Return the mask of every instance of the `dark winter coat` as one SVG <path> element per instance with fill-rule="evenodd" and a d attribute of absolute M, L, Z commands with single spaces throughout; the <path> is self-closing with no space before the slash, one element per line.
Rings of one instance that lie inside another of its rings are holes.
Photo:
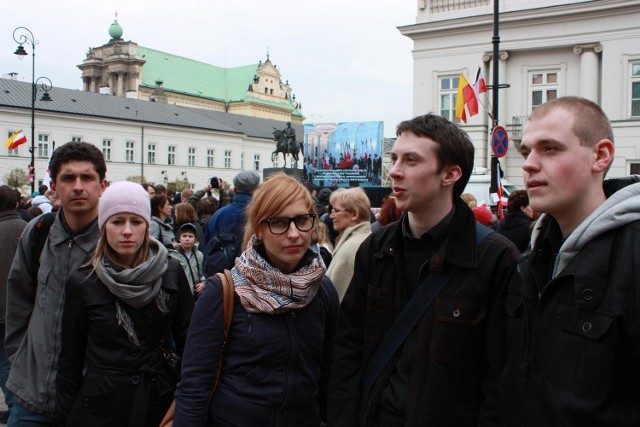
<path fill-rule="evenodd" d="M 143 345 L 138 347 L 130 341 L 126 332 L 116 321 L 116 298 L 87 266 L 73 273 L 66 287 L 66 299 L 62 322 L 62 343 L 57 380 L 56 417 L 70 426 L 110 427 L 117 426 L 157 426 L 171 403 L 177 379 L 175 375 L 167 366 L 162 351 L 148 343 L 141 332 L 136 329 L 136 333 Z M 183 270 L 177 261 L 169 258 L 167 270 L 163 278 L 162 288 L 171 295 L 167 303 L 169 314 L 163 317 L 154 301 L 140 309 L 141 315 L 162 338 L 165 343 L 175 342 L 177 354 L 182 354 L 193 306 L 193 298 Z M 86 375 L 82 370 L 86 364 Z"/>
<path fill-rule="evenodd" d="M 401 220 L 383 227 L 364 241 L 356 255 L 353 280 L 342 301 L 338 329 L 334 346 L 334 359 L 329 397 L 329 426 L 334 427 L 375 426 L 380 397 L 396 367 L 405 370 L 408 383 L 401 394 L 407 396 L 403 413 L 396 416 L 394 425 L 412 426 L 484 426 L 497 424 L 497 387 L 505 356 L 505 303 L 506 287 L 512 274 L 518 252 L 514 245 L 502 236 L 492 232 L 477 247 L 475 229 L 476 223 L 471 209 L 460 198 L 448 233 L 442 239 L 437 254 L 420 265 L 405 265 L 403 254 L 403 226 L 406 214 Z M 444 270 L 455 269 L 451 279 L 425 312 L 396 355 L 377 379 L 369 400 L 361 407 L 363 376 L 365 368 L 393 322 L 407 301 L 404 279 L 406 269 L 419 269 L 421 281 L 437 263 Z M 414 352 L 407 355 L 401 350 L 408 345 Z M 401 354 L 404 364 L 396 364 Z"/>
<path fill-rule="evenodd" d="M 509 358 L 501 381 L 501 425 L 507 427 L 570 426 L 593 427 L 627 427 L 640 426 L 640 293 L 640 183 L 616 192 L 565 239 L 556 220 L 544 214 L 538 221 L 532 237 L 532 251 L 525 253 L 519 261 L 507 298 Z"/>
<path fill-rule="evenodd" d="M 526 250 L 530 240 L 530 235 L 531 219 L 523 212 L 508 212 L 503 219 L 498 224 L 496 231 L 511 240 L 522 253 Z"/>
<path fill-rule="evenodd" d="M 321 412 L 326 406 L 326 396 L 331 363 L 331 347 L 338 317 L 338 295 L 331 281 L 325 277 L 316 297 L 304 308 L 278 314 L 247 313 L 236 295 L 233 321 L 225 351 L 222 377 L 211 401 L 207 403 L 212 388 L 223 339 L 222 318 L 222 293 L 221 284 L 217 276 L 211 276 L 196 303 L 183 362 L 183 378 L 176 392 L 176 410 L 175 427 L 193 427 L 210 425 L 278 427 L 282 426 L 317 427 L 320 423 Z"/>

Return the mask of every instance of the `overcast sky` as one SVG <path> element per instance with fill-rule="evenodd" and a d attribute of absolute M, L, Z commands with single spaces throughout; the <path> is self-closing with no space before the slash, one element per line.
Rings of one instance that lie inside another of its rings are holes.
<path fill-rule="evenodd" d="M 396 27 L 415 23 L 416 0 L 183 0 L 179 1 L 157 0 L 84 0 L 28 1 L 3 1 L 3 25 L 0 34 L 0 75 L 16 71 L 20 80 L 31 82 L 31 56 L 19 61 L 13 53 L 17 46 L 13 39 L 13 29 L 19 26 L 29 27 L 39 42 L 36 48 L 36 77 L 48 76 L 56 87 L 82 89 L 81 72 L 76 66 L 85 59 L 88 48 L 102 45 L 109 41 L 108 30 L 118 11 L 118 20 L 124 31 L 123 37 L 140 45 L 216 65 L 231 67 L 255 63 L 266 58 L 267 48 L 272 62 L 278 66 L 284 80 L 288 80 L 298 101 L 302 103 L 306 122 L 385 121 L 385 136 L 393 136 L 396 123 L 412 116 L 412 41 L 400 34 Z M 24 48 L 31 54 L 31 45 Z"/>

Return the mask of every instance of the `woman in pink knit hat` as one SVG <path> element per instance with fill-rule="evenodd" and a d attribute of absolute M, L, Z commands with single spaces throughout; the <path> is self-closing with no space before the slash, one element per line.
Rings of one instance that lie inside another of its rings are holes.
<path fill-rule="evenodd" d="M 72 274 L 66 286 L 65 304 L 62 317 L 62 338 L 56 387 L 56 410 L 59 423 L 70 426 L 157 426 L 171 403 L 175 386 L 179 378 L 180 361 L 193 306 L 193 300 L 185 274 L 179 263 L 168 256 L 167 249 L 149 236 L 150 207 L 148 195 L 140 185 L 129 182 L 120 182 L 109 186 L 100 198 L 98 222 L 102 234 L 89 263 Z"/>

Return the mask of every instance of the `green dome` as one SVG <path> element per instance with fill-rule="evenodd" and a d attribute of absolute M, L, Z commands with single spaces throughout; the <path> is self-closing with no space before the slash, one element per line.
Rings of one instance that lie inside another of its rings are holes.
<path fill-rule="evenodd" d="M 123 30 L 122 28 L 117 21 L 118 20 L 114 20 L 109 29 L 109 34 L 113 39 L 117 39 L 121 38 L 123 34 Z"/>

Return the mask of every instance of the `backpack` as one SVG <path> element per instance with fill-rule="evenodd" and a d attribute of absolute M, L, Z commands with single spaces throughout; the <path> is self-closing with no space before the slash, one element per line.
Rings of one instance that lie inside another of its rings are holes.
<path fill-rule="evenodd" d="M 55 212 L 51 212 L 42 215 L 39 217 L 37 222 L 31 232 L 31 275 L 34 285 L 37 285 L 37 275 L 40 264 L 40 257 L 47 239 L 49 231 L 55 219 L 56 214 Z"/>
<path fill-rule="evenodd" d="M 226 269 L 231 269 L 234 265 L 235 258 L 240 255 L 241 251 L 242 233 L 236 233 L 234 229 L 229 232 L 221 232 L 216 234 L 209 242 L 204 255 L 204 272 L 206 277 L 222 272 Z"/>

